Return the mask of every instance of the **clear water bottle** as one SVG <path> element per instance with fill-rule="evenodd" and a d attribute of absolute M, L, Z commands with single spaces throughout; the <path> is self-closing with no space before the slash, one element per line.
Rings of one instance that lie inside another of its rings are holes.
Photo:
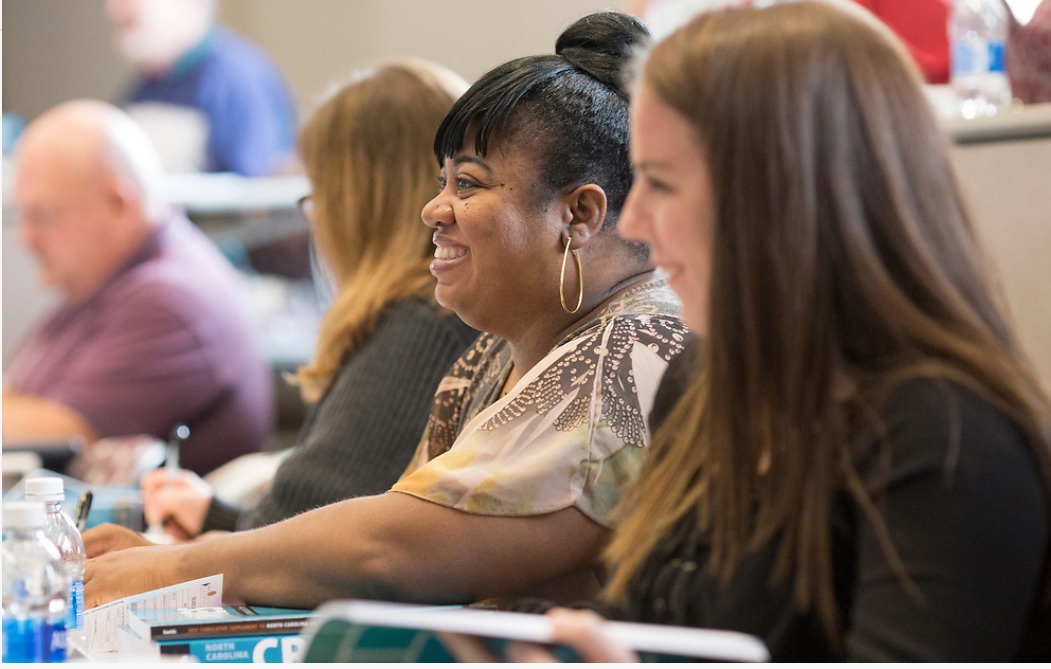
<path fill-rule="evenodd" d="M 1001 0 L 953 0 L 948 26 L 948 34 L 951 51 L 951 85 L 960 103 L 960 112 L 966 119 L 993 115 L 1011 105 L 1011 90 L 1006 71 L 1006 46 L 1009 29 L 1008 13 Z"/>
<path fill-rule="evenodd" d="M 25 481 L 25 500 L 30 501 L 39 501 L 45 504 L 47 519 L 45 534 L 58 548 L 70 583 L 69 604 L 66 617 L 67 640 L 82 635 L 84 628 L 84 576 L 87 560 L 87 556 L 83 540 L 74 520 L 64 509 L 62 505 L 65 498 L 64 484 L 60 476 L 32 477 Z"/>
<path fill-rule="evenodd" d="M 57 547 L 45 537 L 46 512 L 42 502 L 7 502 L 3 506 L 4 535 L 2 548 L 3 662 L 15 663 L 61 661 L 66 659 L 64 631 L 65 603 L 68 593 L 65 573 Z M 53 627 L 57 612 L 62 634 L 57 634 Z"/>

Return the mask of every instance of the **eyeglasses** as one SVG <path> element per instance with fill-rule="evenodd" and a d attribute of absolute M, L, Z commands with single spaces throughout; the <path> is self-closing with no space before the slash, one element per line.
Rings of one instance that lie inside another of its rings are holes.
<path fill-rule="evenodd" d="M 307 194 L 297 199 L 297 206 L 302 216 L 307 223 L 312 223 L 314 211 L 313 208 L 312 194 Z"/>

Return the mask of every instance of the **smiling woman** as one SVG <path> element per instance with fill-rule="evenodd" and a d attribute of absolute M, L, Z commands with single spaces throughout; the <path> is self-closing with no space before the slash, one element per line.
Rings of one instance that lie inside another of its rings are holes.
<path fill-rule="evenodd" d="M 625 207 L 625 222 L 622 232 L 638 234 L 639 230 L 649 230 L 652 260 L 667 273 L 670 285 L 682 299 L 684 320 L 694 333 L 703 335 L 707 329 L 711 264 L 711 246 L 715 212 L 708 164 L 698 143 L 680 141 L 691 134 L 690 126 L 685 118 L 664 105 L 655 104 L 653 91 L 643 88 L 636 92 L 635 112 L 632 119 L 633 157 L 636 173 L 636 182 Z M 667 225 L 667 221 L 691 221 L 690 225 Z"/>
<path fill-rule="evenodd" d="M 610 512 L 644 461 L 649 437 L 648 415 L 660 376 L 688 338 L 676 297 L 653 268 L 645 247 L 620 238 L 615 227 L 633 178 L 628 155 L 628 100 L 619 75 L 634 48 L 648 39 L 644 25 L 624 13 L 599 13 L 579 20 L 561 35 L 554 55 L 520 58 L 483 75 L 456 103 L 438 129 L 435 144 L 441 190 L 422 210 L 436 247 L 430 268 L 437 281 L 436 300 L 485 333 L 455 364 L 438 386 L 428 423 L 412 464 L 389 492 L 322 507 L 272 525 L 187 546 L 139 549 L 106 554 L 88 562 L 86 600 L 92 606 L 132 593 L 222 571 L 227 599 L 278 606 L 313 607 L 329 599 L 355 597 L 465 603 L 529 593 L 565 602 L 594 594 L 601 584 L 597 560 L 610 531 Z"/>

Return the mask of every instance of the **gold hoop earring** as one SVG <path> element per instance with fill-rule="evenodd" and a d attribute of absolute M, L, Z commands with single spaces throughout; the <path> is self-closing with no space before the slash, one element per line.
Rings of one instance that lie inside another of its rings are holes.
<path fill-rule="evenodd" d="M 565 249 L 561 269 L 559 290 L 561 306 L 566 313 L 575 314 L 581 307 L 583 295 L 583 285 L 582 268 L 578 250 L 573 248 L 572 252 L 576 263 L 578 276 L 578 298 L 576 306 L 572 310 L 567 307 L 564 294 L 564 278 L 571 242 L 571 237 L 567 237 Z"/>

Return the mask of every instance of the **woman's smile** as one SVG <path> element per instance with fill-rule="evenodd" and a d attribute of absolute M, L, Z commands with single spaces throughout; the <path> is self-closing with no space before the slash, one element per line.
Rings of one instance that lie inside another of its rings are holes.
<path fill-rule="evenodd" d="M 436 234 L 433 240 L 435 245 L 434 258 L 430 265 L 430 271 L 437 279 L 443 273 L 461 262 L 464 257 L 468 255 L 468 251 L 467 247 L 441 239 L 440 240 Z"/>

